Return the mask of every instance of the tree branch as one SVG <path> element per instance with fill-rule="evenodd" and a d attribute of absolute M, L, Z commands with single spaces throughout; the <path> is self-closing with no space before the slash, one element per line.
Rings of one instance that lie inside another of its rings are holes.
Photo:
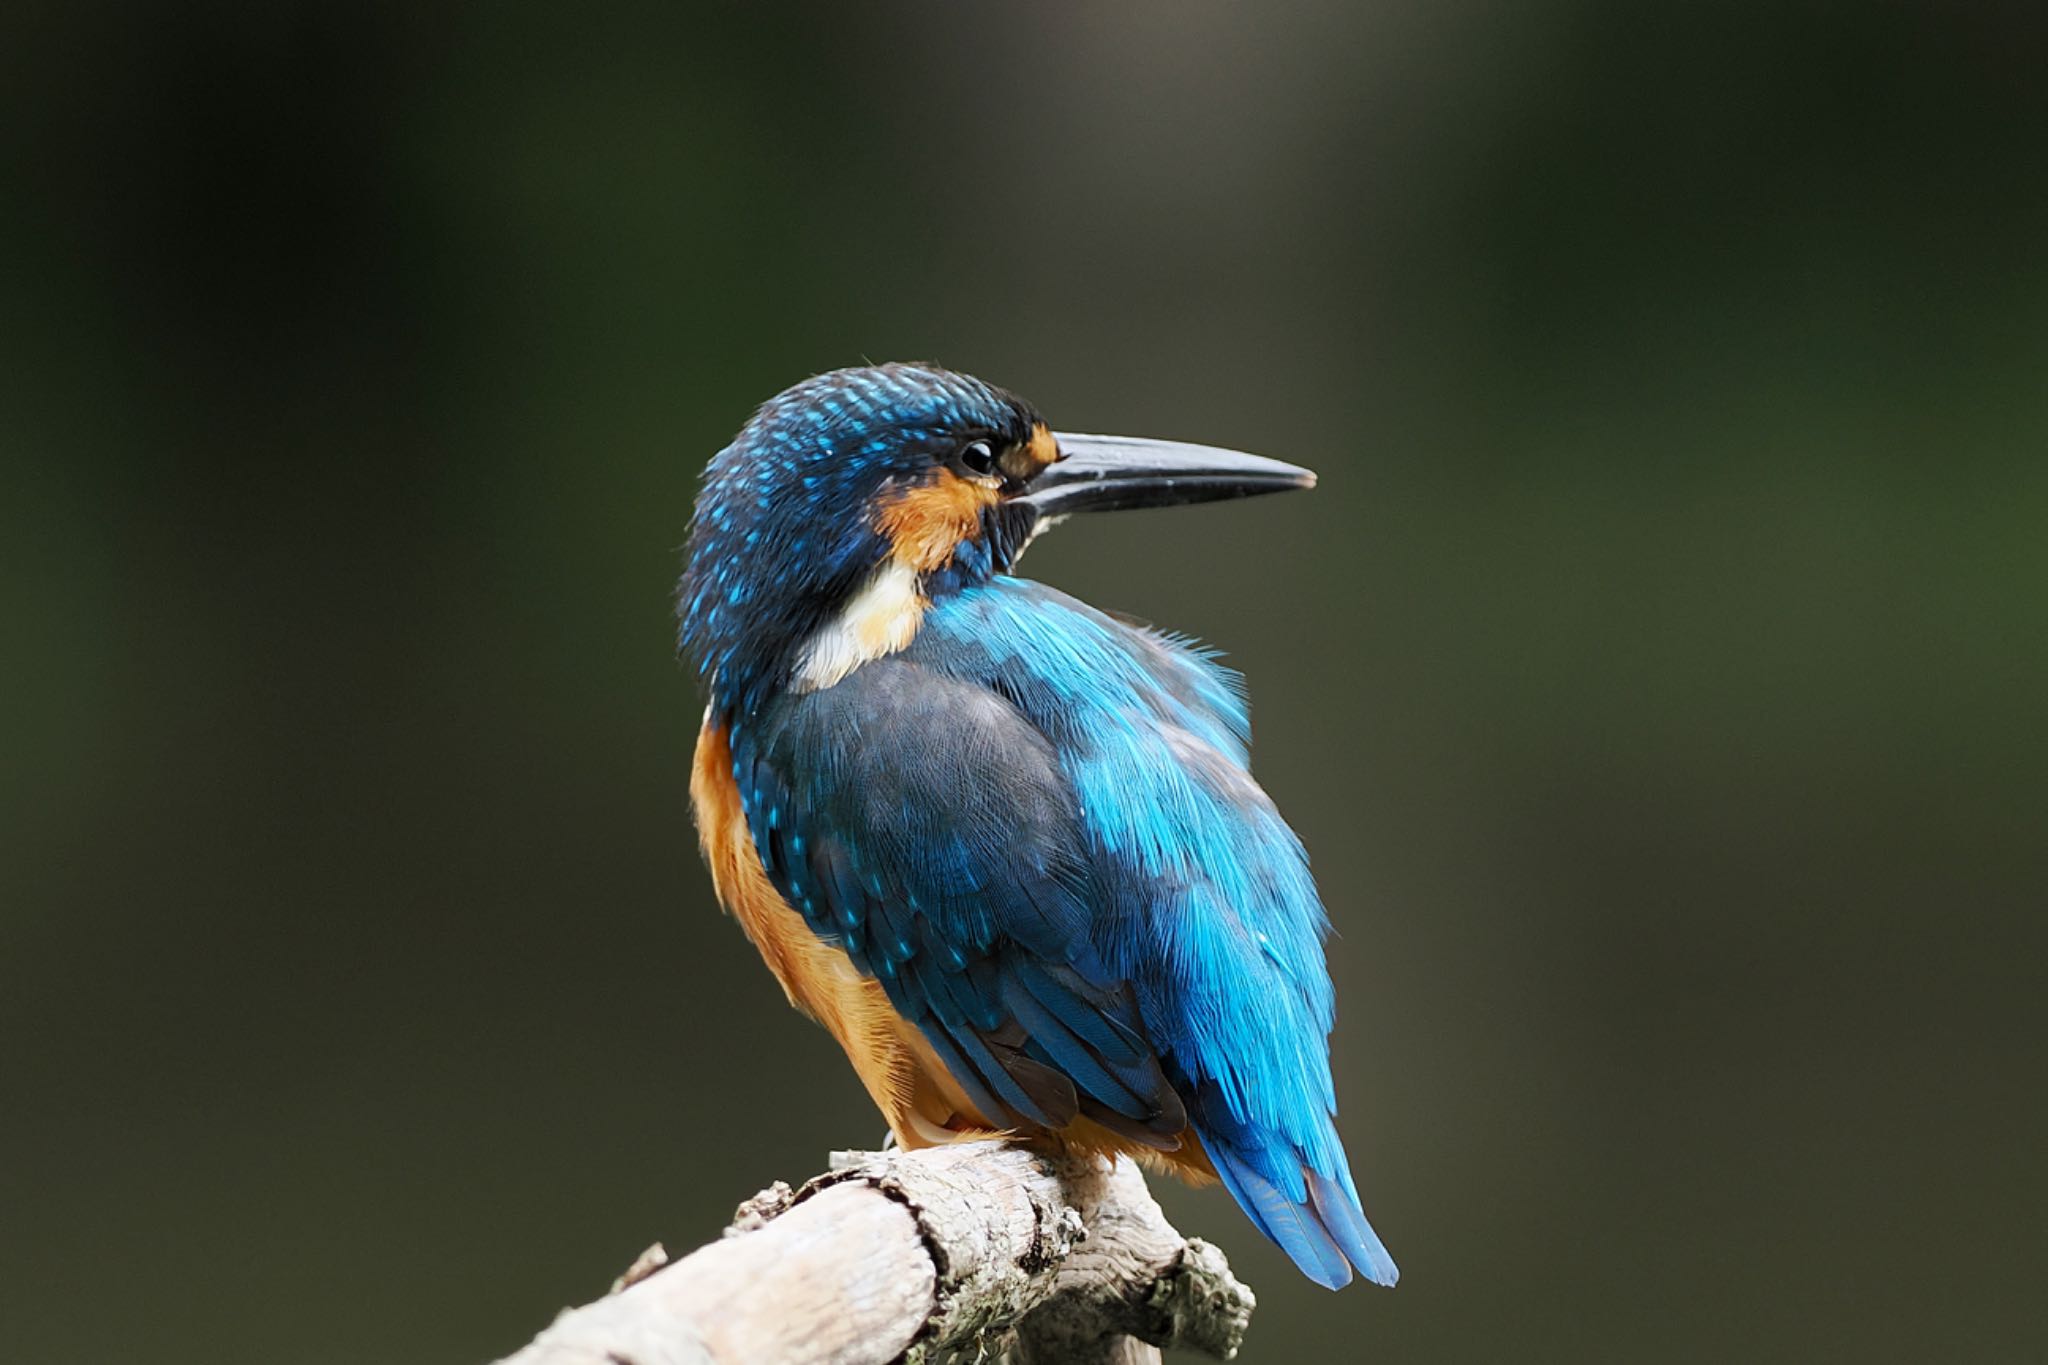
<path fill-rule="evenodd" d="M 1008 1358 L 1020 1364 L 1135 1365 L 1160 1360 L 1155 1347 L 1172 1346 L 1230 1360 L 1242 1339 L 1255 1301 L 1213 1245 L 1183 1237 L 1168 1224 L 1133 1163 L 1088 1157 L 1048 1157 L 994 1140 L 905 1152 L 834 1154 L 832 1169 L 793 1193 L 780 1183 L 744 1203 L 723 1238 L 672 1264 L 653 1247 L 605 1298 L 569 1311 L 503 1365 L 881 1365 L 903 1358 L 921 1365 Z"/>

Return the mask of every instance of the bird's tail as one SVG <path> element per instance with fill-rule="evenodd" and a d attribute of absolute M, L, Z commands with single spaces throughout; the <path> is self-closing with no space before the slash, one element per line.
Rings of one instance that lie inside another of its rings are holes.
<path fill-rule="evenodd" d="M 1360 1207 L 1341 1146 L 1331 1134 L 1335 1175 L 1317 1170 L 1296 1145 L 1276 1135 L 1259 1135 L 1240 1127 L 1230 1134 L 1202 1132 L 1204 1145 L 1223 1184 L 1256 1226 L 1284 1250 L 1307 1277 L 1329 1289 L 1341 1288 L 1352 1280 L 1353 1267 L 1370 1282 L 1391 1288 L 1399 1278 L 1397 1266 Z"/>

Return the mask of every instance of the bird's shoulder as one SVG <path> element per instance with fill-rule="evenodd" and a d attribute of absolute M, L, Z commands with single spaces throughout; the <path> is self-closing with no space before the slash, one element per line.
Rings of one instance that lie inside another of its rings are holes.
<path fill-rule="evenodd" d="M 1244 766 L 1249 740 L 1248 703 L 1241 676 L 1219 662 L 1216 654 L 1189 640 L 1101 610 L 1046 585 L 1019 578 L 1000 577 L 935 603 L 905 657 L 940 675 L 975 683 L 999 694 L 1061 749 L 1104 735 L 1105 723 L 1182 729 L 1234 765 Z"/>
<path fill-rule="evenodd" d="M 1050 740 L 997 691 L 898 656 L 869 662 L 830 688 L 786 696 L 734 731 L 733 750 L 743 806 L 766 865 L 817 929 L 843 939 L 856 958 L 886 976 L 891 958 L 909 952 L 919 934 L 934 933 L 965 948 L 980 949 L 1008 937 L 1055 955 L 1086 925 L 1084 848 L 1079 805 Z"/>

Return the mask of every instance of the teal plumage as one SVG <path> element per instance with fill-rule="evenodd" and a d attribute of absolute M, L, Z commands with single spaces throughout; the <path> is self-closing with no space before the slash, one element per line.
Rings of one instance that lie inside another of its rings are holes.
<path fill-rule="evenodd" d="M 1335 1288 L 1358 1272 L 1392 1285 L 1396 1266 L 1363 1215 L 1341 1140 L 1327 1052 L 1335 1005 L 1322 947 L 1328 926 L 1302 846 L 1248 770 L 1249 722 L 1241 679 L 1183 640 L 1126 624 L 1009 570 L 1067 472 L 1045 473 L 1021 457 L 1043 424 L 1002 391 L 937 370 L 894 367 L 811 383 L 889 394 L 884 418 L 846 422 L 829 442 L 775 446 L 778 474 L 762 480 L 754 432 L 714 461 L 684 587 L 684 641 L 707 666 L 714 723 L 729 737 L 733 783 L 764 873 L 810 931 L 874 980 L 986 1121 L 1023 1132 L 1058 1132 L 1085 1118 L 1137 1147 L 1176 1152 L 1192 1136 L 1238 1204 L 1312 1279 Z M 872 509 L 930 480 L 967 479 L 955 451 L 976 439 L 1016 456 L 944 563 L 917 574 L 913 633 L 822 686 L 805 685 L 799 641 L 831 628 L 857 587 L 894 562 Z M 816 545 L 856 546 L 833 571 L 808 575 L 796 601 L 769 581 L 749 582 L 741 601 L 778 631 L 753 643 L 736 619 L 721 622 L 708 585 L 738 581 L 760 566 L 764 523 Z M 724 506 L 734 482 L 768 490 L 755 525 L 706 529 L 704 506 Z M 798 389 L 756 419 L 784 431 L 790 414 L 814 410 Z M 826 482 L 851 505 L 816 496 Z"/>

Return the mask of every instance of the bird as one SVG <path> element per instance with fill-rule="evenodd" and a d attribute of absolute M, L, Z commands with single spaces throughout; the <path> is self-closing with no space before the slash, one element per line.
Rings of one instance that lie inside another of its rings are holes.
<path fill-rule="evenodd" d="M 1248 704 L 1241 678 L 1193 640 L 1129 622 L 1013 572 L 1033 537 L 1074 514 L 1190 504 L 1314 486 L 1309 469 L 1241 452 L 1161 440 L 1055 433 L 1029 403 L 1002 388 L 934 364 L 892 363 L 819 373 L 766 401 L 707 466 L 690 525 L 676 605 L 680 646 L 708 699 L 691 773 L 691 801 L 715 891 L 795 1006 L 833 1035 L 902 1149 L 995 1136 L 1072 1151 L 1128 1155 L 1199 1185 L 1219 1181 L 1253 1222 L 1316 1284 L 1396 1283 L 1397 1266 L 1364 1214 L 1338 1128 L 1328 1046 L 1335 1006 L 1323 945 L 1330 928 L 1300 840 L 1250 773 Z"/>

